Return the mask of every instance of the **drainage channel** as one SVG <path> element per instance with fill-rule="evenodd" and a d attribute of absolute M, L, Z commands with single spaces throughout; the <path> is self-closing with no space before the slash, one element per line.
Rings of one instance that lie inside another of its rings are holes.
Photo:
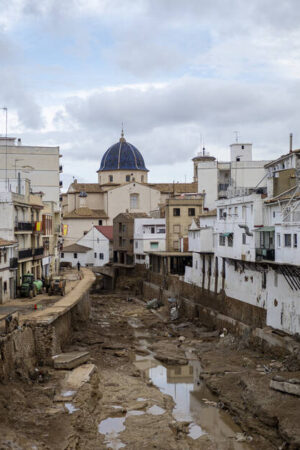
<path fill-rule="evenodd" d="M 148 345 L 151 345 L 151 340 L 145 336 L 141 339 L 141 335 L 146 334 L 144 330 L 140 329 L 133 332 L 139 341 L 141 349 L 147 349 L 149 354 L 145 356 L 136 354 L 134 357 L 134 363 L 138 369 L 144 373 L 146 378 L 150 379 L 154 385 L 158 387 L 162 393 L 169 395 L 173 398 L 175 405 L 173 411 L 173 415 L 176 420 L 180 422 L 190 422 L 189 431 L 189 437 L 196 439 L 206 434 L 214 441 L 218 449 L 227 448 L 231 450 L 249 450 L 253 447 L 249 443 L 253 438 L 244 434 L 239 426 L 234 422 L 229 413 L 223 410 L 218 407 L 218 400 L 209 390 L 206 386 L 204 381 L 200 379 L 201 368 L 200 361 L 196 360 L 189 360 L 188 365 L 181 365 L 173 366 L 163 364 L 155 359 L 153 353 L 149 350 Z M 187 356 L 193 354 L 190 351 Z"/>

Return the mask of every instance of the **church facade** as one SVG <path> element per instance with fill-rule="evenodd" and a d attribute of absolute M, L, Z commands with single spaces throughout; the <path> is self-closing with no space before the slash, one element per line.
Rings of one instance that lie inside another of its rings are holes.
<path fill-rule="evenodd" d="M 142 155 L 136 147 L 127 142 L 122 131 L 120 140 L 109 148 L 102 157 L 98 174 L 98 183 L 78 183 L 76 179 L 69 187 L 67 192 L 62 195 L 62 209 L 64 229 L 64 246 L 75 243 L 94 226 L 113 225 L 113 220 L 118 214 L 127 212 L 132 213 L 144 213 L 148 215 L 159 210 L 160 205 L 164 203 L 170 196 L 177 194 L 197 192 L 197 183 L 172 183 L 152 184 L 148 183 L 148 172 Z"/>

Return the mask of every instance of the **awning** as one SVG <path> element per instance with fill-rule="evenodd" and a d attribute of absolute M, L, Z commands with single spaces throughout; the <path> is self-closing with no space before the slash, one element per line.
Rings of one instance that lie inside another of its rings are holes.
<path fill-rule="evenodd" d="M 234 234 L 232 233 L 234 232 L 225 232 L 227 233 L 222 233 L 223 238 L 224 237 L 227 237 Z"/>
<path fill-rule="evenodd" d="M 273 226 L 263 226 L 265 227 L 261 227 L 254 230 L 254 231 L 259 232 L 273 232 L 275 231 L 275 227 Z"/>

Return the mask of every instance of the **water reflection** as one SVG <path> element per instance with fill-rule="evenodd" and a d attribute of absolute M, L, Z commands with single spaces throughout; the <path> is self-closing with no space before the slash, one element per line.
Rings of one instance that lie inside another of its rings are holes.
<path fill-rule="evenodd" d="M 251 448 L 247 442 L 237 442 L 236 435 L 242 431 L 233 421 L 229 414 L 222 410 L 216 407 L 216 399 L 206 387 L 204 382 L 200 378 L 201 366 L 199 361 L 195 360 L 190 361 L 189 364 L 182 366 L 165 366 L 154 359 L 152 355 L 142 356 L 136 355 L 136 359 L 135 363 L 138 368 L 145 373 L 162 392 L 169 395 L 174 399 L 175 405 L 173 411 L 173 415 L 177 421 L 187 421 L 191 422 L 190 431 L 189 435 L 195 439 L 206 433 L 218 444 L 218 448 L 233 450 L 247 450 Z"/>

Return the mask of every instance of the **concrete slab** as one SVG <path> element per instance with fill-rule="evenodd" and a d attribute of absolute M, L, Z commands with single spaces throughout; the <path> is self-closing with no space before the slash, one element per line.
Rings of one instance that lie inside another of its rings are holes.
<path fill-rule="evenodd" d="M 54 364 L 54 368 L 59 369 L 73 369 L 84 363 L 88 361 L 89 357 L 89 352 L 71 352 L 69 353 L 63 353 L 52 357 Z"/>
<path fill-rule="evenodd" d="M 272 380 L 270 382 L 270 387 L 275 390 L 285 393 L 293 395 L 300 396 L 300 384 L 296 384 L 288 382 L 283 382 Z"/>
<path fill-rule="evenodd" d="M 94 364 L 83 364 L 85 365 L 81 365 L 73 370 L 72 371 L 72 372 L 67 374 L 65 379 L 64 381 L 64 385 L 65 385 L 72 390 L 77 390 L 81 388 L 85 383 L 89 382 L 90 379 L 93 373 L 94 373 L 98 370 Z"/>

